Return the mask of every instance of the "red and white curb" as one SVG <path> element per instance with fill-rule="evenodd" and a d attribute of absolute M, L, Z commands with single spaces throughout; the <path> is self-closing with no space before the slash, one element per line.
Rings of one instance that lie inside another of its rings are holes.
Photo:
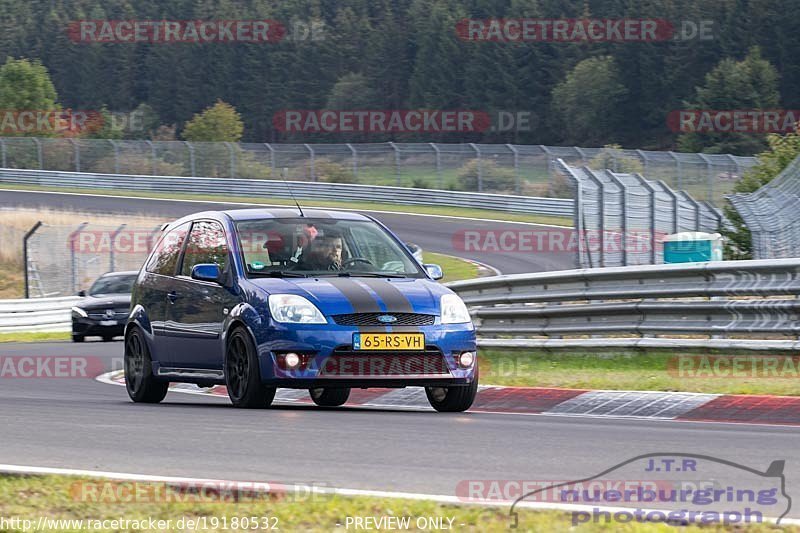
<path fill-rule="evenodd" d="M 758 424 L 800 426 L 800 397 L 704 394 L 700 393 L 642 391 L 594 391 L 575 389 L 524 387 L 507 387 L 486 385 L 479 388 L 477 397 L 470 411 L 490 413 L 637 419 Z M 402 389 L 354 389 L 346 405 L 361 407 L 432 411 L 423 389 L 418 386 Z M 278 389 L 274 402 L 288 404 L 312 404 L 311 400 L 306 390 Z M 172 384 L 170 391 L 227 398 L 226 387 L 220 386 L 204 389 L 188 384 Z M 118 370 L 98 376 L 97 381 L 124 386 L 124 371 Z"/>

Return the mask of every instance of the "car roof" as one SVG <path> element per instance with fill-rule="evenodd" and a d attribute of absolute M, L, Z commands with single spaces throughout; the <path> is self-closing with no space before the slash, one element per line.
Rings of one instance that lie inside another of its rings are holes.
<path fill-rule="evenodd" d="M 220 220 L 227 217 L 235 221 L 262 219 L 293 219 L 300 218 L 300 212 L 295 208 L 253 208 L 251 209 L 239 209 L 219 211 L 206 211 L 188 215 L 170 224 L 173 227 L 191 220 L 210 219 Z M 304 218 L 366 221 L 373 220 L 367 216 L 354 211 L 344 211 L 304 208 L 303 212 Z"/>

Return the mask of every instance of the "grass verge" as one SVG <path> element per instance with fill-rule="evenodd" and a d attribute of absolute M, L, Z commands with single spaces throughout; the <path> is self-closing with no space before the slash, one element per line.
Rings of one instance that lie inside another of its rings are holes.
<path fill-rule="evenodd" d="M 504 350 L 486 349 L 479 352 L 482 383 L 497 385 L 619 390 L 668 391 L 732 394 L 800 395 L 800 361 L 795 354 L 787 353 L 764 354 L 744 351 L 728 351 L 710 350 L 690 353 L 661 350 L 570 351 L 562 350 Z M 775 364 L 776 371 L 767 371 L 763 365 L 768 360 Z M 716 367 L 714 358 L 719 358 L 720 365 Z M 733 365 L 729 357 L 734 357 L 737 363 Z"/>
<path fill-rule="evenodd" d="M 443 283 L 467 279 L 473 279 L 479 276 L 479 269 L 476 264 L 459 258 L 447 255 L 428 252 L 423 252 L 423 258 L 425 263 L 437 264 L 442 267 L 445 277 L 440 281 Z"/>
<path fill-rule="evenodd" d="M 22 265 L 16 261 L 0 261 L 0 299 L 15 299 L 24 297 L 24 280 L 22 270 Z"/>
<path fill-rule="evenodd" d="M 83 530 L 110 531 L 161 531 L 178 529 L 180 520 L 184 519 L 184 530 L 222 531 L 254 528 L 232 527 L 233 519 L 237 518 L 241 527 L 241 517 L 254 517 L 283 531 L 326 531 L 355 529 L 352 522 L 346 529 L 347 518 L 409 517 L 410 530 L 418 531 L 417 520 L 427 518 L 442 519 L 445 526 L 451 518 L 451 531 L 508 532 L 510 522 L 508 505 L 496 508 L 468 505 L 447 505 L 424 501 L 329 495 L 261 495 L 249 501 L 227 502 L 196 501 L 202 498 L 184 491 L 178 493 L 159 484 L 124 483 L 73 477 L 49 476 L 0 476 L 0 515 L 7 521 L 14 518 L 32 520 L 34 527 L 41 517 L 53 520 L 83 520 Z M 520 510 L 519 531 L 556 532 L 573 530 L 570 513 L 560 511 L 542 511 Z M 588 523 L 581 526 L 583 532 L 620 531 L 648 533 L 674 531 L 674 527 L 658 524 L 602 524 Z M 737 527 L 736 531 L 799 531 L 793 527 L 755 526 L 749 528 Z M 689 533 L 731 531 L 721 526 L 696 527 L 680 528 Z M 147 524 L 111 523 L 112 520 L 147 521 L 170 520 L 154 529 Z M 48 529 L 63 531 L 81 531 L 79 524 L 63 524 Z M 185 527 L 189 518 L 206 527 Z M 89 521 L 101 521 L 98 528 L 85 528 Z M 126 503 L 135 495 L 135 503 Z"/>
<path fill-rule="evenodd" d="M 331 208 L 338 208 L 368 211 L 412 212 L 410 213 L 501 220 L 511 222 L 524 222 L 548 225 L 572 226 L 572 220 L 566 217 L 535 215 L 478 209 L 452 208 L 448 207 L 392 204 L 376 202 L 345 202 L 320 199 L 301 199 L 301 205 Z M 83 194 L 114 195 L 182 200 L 194 200 L 220 202 L 242 202 L 250 204 L 283 205 L 291 206 L 295 204 L 290 200 L 266 198 L 172 193 L 168 194 L 151 191 L 131 191 L 119 189 L 114 190 L 86 188 L 54 188 L 31 185 L 20 186 L 8 184 L 0 184 L 0 190 L 35 190 Z"/>
<path fill-rule="evenodd" d="M 60 341 L 66 341 L 71 340 L 71 335 L 67 332 L 53 333 L 55 332 L 13 332 L 11 333 L 0 333 L 0 343 L 17 342 L 23 343 L 24 342 Z"/>

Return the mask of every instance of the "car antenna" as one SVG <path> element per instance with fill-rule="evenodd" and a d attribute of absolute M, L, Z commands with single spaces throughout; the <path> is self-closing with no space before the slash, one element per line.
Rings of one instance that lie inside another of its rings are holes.
<path fill-rule="evenodd" d="M 291 188 L 282 170 L 281 175 L 281 177 L 288 190 L 292 200 L 293 200 L 299 212 L 301 217 L 305 217 L 302 209 L 299 203 L 295 197 Z"/>

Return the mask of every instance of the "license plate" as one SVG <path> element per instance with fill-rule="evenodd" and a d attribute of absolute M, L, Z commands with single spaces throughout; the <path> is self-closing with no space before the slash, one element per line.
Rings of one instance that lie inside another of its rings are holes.
<path fill-rule="evenodd" d="M 114 326 L 118 325 L 118 322 L 114 320 L 105 320 L 99 322 L 100 326 Z"/>
<path fill-rule="evenodd" d="M 425 346 L 424 333 L 375 334 L 361 333 L 355 333 L 353 336 L 353 350 L 424 350 Z"/>

